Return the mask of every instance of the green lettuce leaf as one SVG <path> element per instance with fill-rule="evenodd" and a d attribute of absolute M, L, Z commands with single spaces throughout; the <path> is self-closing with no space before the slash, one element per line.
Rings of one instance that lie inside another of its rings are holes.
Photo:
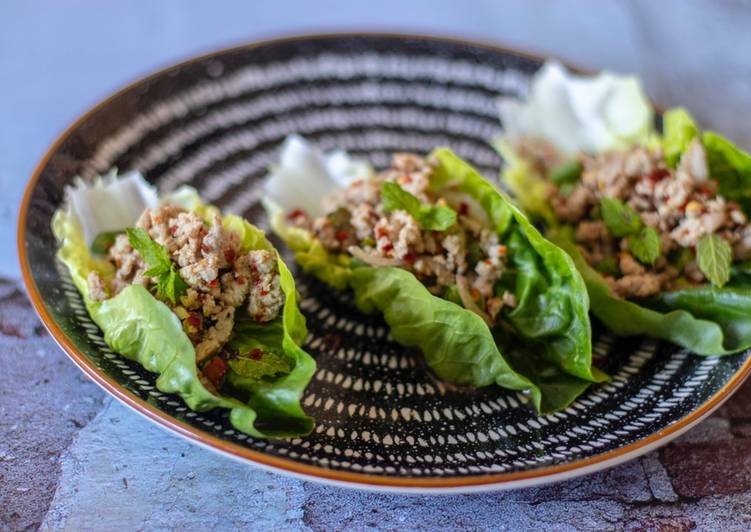
<path fill-rule="evenodd" d="M 600 382 L 606 378 L 592 369 L 591 346 L 591 330 L 588 314 L 589 303 L 585 286 L 571 259 L 558 247 L 543 237 L 520 210 L 471 166 L 445 147 L 433 151 L 432 158 L 438 162 L 430 187 L 439 194 L 446 186 L 468 194 L 482 205 L 501 241 L 509 247 L 510 264 L 516 275 L 503 276 L 502 283 L 509 283 L 506 288 L 516 296 L 517 307 L 504 313 L 504 318 L 511 326 L 514 336 L 524 341 L 531 351 L 539 352 L 545 360 L 572 376 L 591 382 Z"/>
<path fill-rule="evenodd" d="M 443 380 L 457 384 L 467 384 L 475 386 L 486 386 L 494 383 L 511 390 L 529 390 L 538 409 L 542 403 L 539 389 L 527 379 L 513 370 L 502 356 L 488 327 L 479 316 L 454 303 L 432 295 L 414 275 L 404 269 L 388 267 L 359 267 L 353 269 L 350 282 L 354 291 L 358 308 L 367 314 L 379 310 L 390 327 L 394 339 L 402 345 L 417 347 L 423 352 L 428 366 Z"/>
<path fill-rule="evenodd" d="M 744 288 L 728 288 L 700 287 L 664 293 L 650 299 L 638 303 L 615 297 L 600 274 L 588 264 L 573 241 L 572 229 L 567 227 L 554 230 L 549 233 L 550 238 L 569 253 L 576 264 L 587 286 L 592 314 L 618 336 L 646 335 L 668 341 L 702 355 L 718 355 L 732 353 L 751 347 L 751 290 Z"/>
<path fill-rule="evenodd" d="M 674 108 L 667 111 L 663 114 L 663 127 L 662 146 L 666 162 L 672 167 L 676 167 L 683 153 L 688 147 L 691 141 L 699 134 L 699 130 L 695 122 L 686 109 L 680 108 Z"/>
<path fill-rule="evenodd" d="M 727 199 L 738 202 L 747 214 L 751 213 L 751 155 L 738 147 L 727 139 L 711 131 L 705 131 L 702 135 L 702 142 L 706 151 L 708 168 L 710 177 L 718 182 L 718 193 Z"/>
<path fill-rule="evenodd" d="M 233 389 L 231 395 L 216 395 L 207 390 L 198 379 L 194 348 L 183 330 L 181 322 L 170 309 L 139 285 L 129 286 L 116 296 L 100 302 L 93 301 L 88 297 L 87 278 L 90 271 L 98 271 L 106 280 L 112 276 L 113 268 L 107 261 L 94 259 L 86 246 L 80 224 L 64 210 L 58 210 L 53 219 L 53 231 L 60 244 L 58 256 L 67 267 L 92 319 L 102 329 L 106 342 L 114 351 L 140 364 L 149 371 L 160 374 L 155 384 L 161 392 L 178 394 L 192 410 L 205 411 L 217 408 L 230 409 L 230 421 L 235 428 L 256 437 L 291 437 L 310 433 L 315 422 L 303 412 L 298 400 L 316 368 L 313 359 L 298 346 L 307 335 L 304 319 L 297 306 L 297 298 L 291 274 L 279 258 L 279 265 L 282 287 L 286 296 L 278 339 L 279 350 L 286 355 L 293 369 L 286 375 L 264 383 L 242 383 Z M 245 250 L 254 242 L 266 242 L 261 231 L 244 221 L 242 225 Z"/>
<path fill-rule="evenodd" d="M 593 382 L 600 382 L 608 378 L 591 366 L 591 336 L 586 289 L 571 260 L 558 248 L 543 238 L 520 211 L 471 167 L 447 149 L 438 149 L 430 156 L 437 164 L 429 186 L 450 201 L 451 194 L 469 196 L 479 205 L 491 227 L 510 248 L 512 261 L 504 288 L 516 295 L 518 306 L 502 315 L 503 325 L 491 331 L 479 316 L 455 303 L 431 294 L 413 274 L 398 268 L 364 266 L 344 255 L 327 252 L 310 232 L 287 224 L 280 209 L 268 201 L 266 207 L 274 230 L 295 253 L 297 262 L 308 272 L 337 289 L 353 288 L 358 306 L 364 312 L 380 311 L 391 328 L 394 338 L 403 345 L 418 347 L 424 354 L 428 365 L 441 379 L 454 383 L 481 386 L 495 384 L 514 390 L 528 390 L 538 411 L 548 412 L 565 408 Z"/>
<path fill-rule="evenodd" d="M 500 139 L 495 142 L 495 147 L 504 160 L 504 165 L 501 175 L 501 179 L 524 211 L 535 218 L 540 218 L 550 224 L 555 224 L 555 215 L 548 201 L 550 186 L 546 179 L 533 169 L 531 165 L 522 158 L 518 156 L 512 147 L 504 139 Z"/>

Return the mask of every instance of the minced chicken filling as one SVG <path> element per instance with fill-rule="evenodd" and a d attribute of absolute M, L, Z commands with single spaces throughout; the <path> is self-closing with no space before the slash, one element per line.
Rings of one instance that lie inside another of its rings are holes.
<path fill-rule="evenodd" d="M 455 286 L 465 307 L 476 312 L 489 322 L 494 321 L 504 306 L 516 307 L 514 295 L 508 292 L 497 294 L 494 288 L 503 273 L 506 261 L 507 249 L 487 226 L 487 222 L 470 217 L 468 203 L 454 205 L 458 215 L 456 224 L 444 231 L 424 230 L 415 218 L 403 210 L 395 210 L 386 214 L 381 198 L 381 183 L 395 182 L 426 205 L 448 205 L 444 199 L 433 197 L 428 188 L 433 167 L 424 159 L 414 154 L 403 153 L 394 155 L 391 167 L 367 180 L 359 180 L 324 199 L 327 215 L 314 219 L 300 209 L 290 212 L 287 217 L 291 223 L 312 231 L 326 249 L 335 252 L 347 252 L 365 262 L 373 265 L 401 267 L 414 273 L 433 293 L 440 294 Z"/>
<path fill-rule="evenodd" d="M 215 360 L 230 337 L 233 328 L 236 309 L 245 304 L 249 315 L 259 322 L 268 322 L 276 317 L 285 300 L 280 285 L 276 254 L 267 250 L 252 250 L 243 254 L 239 234 L 224 228 L 218 215 L 209 225 L 196 214 L 168 203 L 143 212 L 135 226 L 146 231 L 153 241 L 165 247 L 188 287 L 175 306 L 165 301 L 181 320 L 185 331 L 195 347 L 197 362 L 212 386 L 220 382 L 226 368 L 221 360 Z M 90 298 L 102 301 L 132 284 L 140 284 L 149 289 L 157 280 L 144 275 L 148 267 L 137 250 L 133 249 L 126 234 L 120 234 L 109 249 L 108 257 L 117 270 L 109 285 L 95 271 L 90 274 L 88 280 Z"/>
<path fill-rule="evenodd" d="M 581 177 L 573 187 L 551 185 L 550 200 L 557 218 L 576 227 L 576 240 L 589 264 L 602 271 L 613 292 L 622 297 L 646 297 L 685 286 L 703 284 L 706 280 L 696 262 L 695 251 L 699 239 L 706 235 L 718 235 L 732 246 L 733 261 L 751 259 L 751 227 L 739 206 L 717 194 L 717 184 L 709 175 L 705 150 L 699 139 L 694 139 L 674 169 L 666 164 L 661 150 L 638 146 L 622 151 L 614 151 L 594 156 L 580 155 Z M 654 228 L 659 238 L 659 256 L 653 265 L 636 260 L 629 247 L 627 239 L 613 237 L 599 211 L 603 198 L 617 198 L 636 212 L 645 226 Z M 541 142 L 526 140 L 517 145 L 518 152 L 544 175 L 549 175 L 555 166 L 561 163 L 554 151 Z"/>

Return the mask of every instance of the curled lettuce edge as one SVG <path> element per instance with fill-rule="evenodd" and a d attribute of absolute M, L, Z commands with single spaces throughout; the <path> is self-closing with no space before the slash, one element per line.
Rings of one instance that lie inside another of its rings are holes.
<path fill-rule="evenodd" d="M 703 356 L 733 354 L 751 347 L 751 290 L 732 279 L 729 286 L 718 288 L 709 285 L 661 293 L 652 298 L 637 302 L 622 299 L 613 295 L 602 275 L 587 263 L 574 243 L 570 228 L 560 225 L 540 205 L 545 204 L 546 198 L 539 196 L 541 175 L 536 175 L 506 142 L 496 141 L 495 145 L 505 162 L 500 178 L 515 193 L 520 190 L 519 202 L 530 216 L 547 224 L 546 236 L 567 252 L 571 256 L 586 284 L 592 314 L 615 334 L 623 336 L 645 335 L 667 341 Z M 701 132 L 690 114 L 683 108 L 674 108 L 666 111 L 663 116 L 664 132 L 662 138 L 651 138 L 651 144 L 664 150 L 669 164 L 674 167 L 694 137 L 699 137 L 707 152 L 710 174 L 718 179 L 721 193 L 738 202 L 748 211 L 747 191 L 751 182 L 751 157 L 726 139 L 710 131 Z M 524 198 L 524 194 L 537 196 Z M 525 182 L 532 184 L 525 189 Z"/>
<path fill-rule="evenodd" d="M 510 266 L 516 269 L 516 286 L 510 287 L 517 299 L 517 307 L 506 315 L 519 338 L 534 341 L 546 360 L 570 375 L 591 382 L 602 382 L 607 377 L 592 367 L 591 328 L 588 312 L 589 300 L 584 282 L 570 257 L 556 245 L 544 238 L 522 212 L 502 192 L 483 177 L 478 171 L 447 148 L 437 148 L 430 156 L 439 163 L 430 184 L 437 192 L 443 187 L 450 186 L 472 197 L 480 203 L 489 217 L 492 227 L 509 248 Z"/>
<path fill-rule="evenodd" d="M 510 390 L 528 390 L 537 411 L 546 413 L 564 409 L 592 383 L 607 380 L 608 376 L 591 366 L 591 335 L 586 287 L 571 260 L 563 251 L 544 239 L 520 211 L 473 169 L 447 149 L 437 149 L 432 153 L 445 169 L 440 186 L 459 186 L 460 191 L 473 197 L 487 212 L 496 231 L 501 235 L 515 233 L 517 241 L 528 242 L 525 249 L 553 270 L 552 281 L 569 287 L 565 297 L 572 310 L 567 323 L 559 327 L 557 338 L 552 339 L 547 330 L 532 341 L 535 349 L 546 354 L 541 357 L 529 357 L 529 349 L 518 349 L 517 344 L 525 344 L 525 339 L 499 331 L 491 331 L 479 316 L 459 305 L 431 294 L 413 274 L 399 268 L 363 266 L 345 255 L 329 253 L 309 231 L 287 224 L 281 208 L 270 201 L 264 202 L 273 230 L 295 254 L 296 260 L 305 271 L 336 289 L 352 288 L 358 306 L 364 313 L 380 310 L 399 344 L 420 348 L 429 367 L 442 379 L 448 382 L 480 387 L 495 383 Z M 521 306 L 535 298 L 535 289 L 549 280 L 533 271 L 519 276 Z M 522 307 L 511 320 L 517 324 L 532 323 Z M 534 269 L 533 262 L 522 266 Z"/>
<path fill-rule="evenodd" d="M 106 280 L 114 274 L 111 263 L 93 257 L 84 241 L 80 225 L 65 209 L 59 209 L 53 216 L 53 231 L 60 245 L 58 257 L 66 266 L 91 318 L 102 330 L 106 342 L 112 350 L 131 360 L 136 361 L 147 370 L 159 374 L 155 385 L 160 392 L 178 394 L 192 410 L 202 412 L 217 408 L 230 409 L 229 421 L 239 431 L 261 438 L 282 438 L 306 435 L 312 431 L 315 421 L 305 414 L 300 404 L 302 392 L 315 371 L 315 361 L 300 346 L 307 334 L 305 321 L 297 306 L 297 296 L 292 275 L 277 254 L 281 285 L 286 297 L 282 313 L 283 351 L 295 363 L 292 372 L 270 382 L 254 383 L 243 390 L 247 397 L 246 403 L 232 397 L 216 395 L 205 388 L 198 378 L 194 347 L 183 330 L 181 322 L 169 308 L 140 285 L 129 286 L 113 297 L 100 302 L 91 300 L 88 295 L 87 278 L 90 271 L 98 271 Z M 273 249 L 262 232 L 240 217 L 228 214 L 222 219 L 224 226 L 240 233 L 244 249 Z M 207 219 L 220 212 L 216 208 L 204 205 L 193 197 L 189 202 L 182 204 Z"/>
<path fill-rule="evenodd" d="M 670 342 L 702 356 L 733 354 L 751 347 L 751 290 L 743 288 L 718 288 L 706 286 L 663 293 L 640 304 L 614 296 L 601 274 L 589 265 L 573 241 L 571 227 L 562 227 L 550 231 L 547 235 L 572 257 L 587 284 L 593 315 L 614 333 L 621 336 L 645 335 Z"/>

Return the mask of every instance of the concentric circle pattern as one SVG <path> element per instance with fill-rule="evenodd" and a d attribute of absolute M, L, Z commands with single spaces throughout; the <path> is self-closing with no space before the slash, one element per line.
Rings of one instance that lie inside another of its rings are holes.
<path fill-rule="evenodd" d="M 155 390 L 155 376 L 112 352 L 87 314 L 65 270 L 55 263 L 50 217 L 62 200 L 64 186 L 77 175 L 89 178 L 112 168 L 137 169 L 164 191 L 185 183 L 196 187 L 205 199 L 267 227 L 258 201 L 264 177 L 286 135 L 299 132 L 327 149 L 339 146 L 380 166 L 386 165 L 394 151 L 428 152 L 436 146 L 447 144 L 493 179 L 502 163 L 488 142 L 501 131 L 494 100 L 501 94 L 523 94 L 539 61 L 477 45 L 429 39 L 391 36 L 334 36 L 313 39 L 285 40 L 226 51 L 182 65 L 138 83 L 101 106 L 71 131 L 48 159 L 30 196 L 23 239 L 33 279 L 48 313 L 87 360 L 134 395 L 200 431 L 269 455 L 321 468 L 390 477 L 447 478 L 495 475 L 581 460 L 619 449 L 665 429 L 705 403 L 745 364 L 748 355 L 702 358 L 645 338 L 619 339 L 595 328 L 595 363 L 614 376 L 611 382 L 591 390 L 566 411 L 539 417 L 530 410 L 526 397 L 496 388 L 479 390 L 457 389 L 435 380 L 424 368 L 419 354 L 395 344 L 381 319 L 358 314 L 347 294 L 337 294 L 297 270 L 298 285 L 310 331 L 305 347 L 316 358 L 319 368 L 302 400 L 306 410 L 318 420 L 311 436 L 287 441 L 258 441 L 234 430 L 224 414 L 190 412 L 179 399 Z"/>

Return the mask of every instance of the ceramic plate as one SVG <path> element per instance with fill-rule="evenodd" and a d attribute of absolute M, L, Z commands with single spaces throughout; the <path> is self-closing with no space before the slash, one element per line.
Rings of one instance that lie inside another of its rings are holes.
<path fill-rule="evenodd" d="M 342 147 L 382 168 L 394 151 L 428 152 L 437 145 L 448 145 L 491 177 L 497 176 L 501 161 L 487 142 L 501 131 L 494 100 L 500 95 L 523 92 L 541 59 L 484 44 L 417 36 L 370 34 L 341 34 L 272 40 L 209 54 L 166 69 L 133 84 L 104 101 L 73 124 L 51 148 L 29 182 L 20 212 L 18 239 L 23 274 L 31 299 L 47 328 L 77 365 L 116 398 L 159 424 L 196 442 L 246 461 L 316 479 L 364 487 L 409 491 L 465 491 L 527 486 L 590 472 L 634 457 L 667 442 L 709 414 L 738 387 L 750 370 L 749 353 L 725 357 L 701 357 L 646 338 L 618 339 L 595 326 L 594 351 L 597 365 L 613 375 L 613 382 L 591 389 L 565 412 L 536 417 L 523 396 L 497 388 L 475 390 L 448 388 L 424 369 L 420 355 L 393 342 L 381 319 L 359 315 L 348 296 L 336 294 L 297 270 L 298 285 L 310 331 L 306 345 L 319 367 L 301 402 L 318 423 L 311 436 L 287 441 L 258 441 L 234 430 L 223 413 L 191 413 L 178 398 L 155 390 L 155 376 L 109 350 L 64 270 L 56 260 L 49 219 L 62 200 L 64 187 L 77 175 L 88 178 L 113 168 L 139 170 L 163 191 L 189 183 L 207 200 L 267 227 L 259 202 L 262 181 L 285 136 L 297 131 L 327 149 Z"/>

